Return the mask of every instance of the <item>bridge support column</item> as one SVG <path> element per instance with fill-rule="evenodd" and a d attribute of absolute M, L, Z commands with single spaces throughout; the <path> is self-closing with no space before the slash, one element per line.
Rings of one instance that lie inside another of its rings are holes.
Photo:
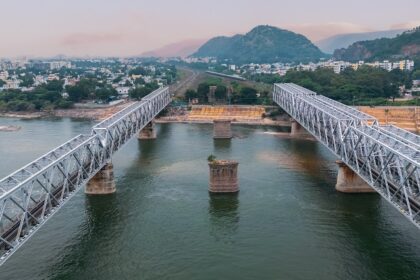
<path fill-rule="evenodd" d="M 113 164 L 111 163 L 107 163 L 87 184 L 85 189 L 85 193 L 89 195 L 104 195 L 111 194 L 116 192 L 113 169 Z"/>
<path fill-rule="evenodd" d="M 214 120 L 213 123 L 214 127 L 213 136 L 214 139 L 231 139 L 232 137 L 231 125 L 231 121 L 229 120 Z"/>
<path fill-rule="evenodd" d="M 154 121 L 153 120 L 148 124 L 139 132 L 138 139 L 141 140 L 148 140 L 155 139 L 157 138 L 156 133 Z"/>
<path fill-rule="evenodd" d="M 336 186 L 336 190 L 340 192 L 347 193 L 372 193 L 376 192 L 368 184 L 342 161 L 338 160 L 336 162 L 339 168 L 338 173 Z"/>
<path fill-rule="evenodd" d="M 291 119 L 291 136 L 293 136 L 300 137 L 298 136 L 307 137 L 313 137 L 310 133 L 295 120 L 293 119 Z"/>
<path fill-rule="evenodd" d="M 238 178 L 238 162 L 234 161 L 222 160 L 216 160 L 209 163 L 210 170 L 209 191 L 211 193 L 235 193 L 239 192 Z"/>

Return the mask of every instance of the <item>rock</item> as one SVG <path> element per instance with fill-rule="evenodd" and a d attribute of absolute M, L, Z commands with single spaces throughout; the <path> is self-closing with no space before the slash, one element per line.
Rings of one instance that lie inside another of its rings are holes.
<path fill-rule="evenodd" d="M 18 131 L 22 128 L 18 126 L 0 126 L 0 131 L 7 132 L 13 132 Z"/>

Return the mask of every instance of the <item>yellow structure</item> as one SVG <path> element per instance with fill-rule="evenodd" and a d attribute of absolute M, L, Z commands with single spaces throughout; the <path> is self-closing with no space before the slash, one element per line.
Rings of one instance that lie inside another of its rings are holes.
<path fill-rule="evenodd" d="M 193 106 L 188 118 L 190 120 L 200 121 L 201 120 L 220 120 L 243 121 L 252 121 L 261 120 L 263 115 L 265 112 L 265 108 L 261 106 L 213 106 L 201 105 Z"/>
<path fill-rule="evenodd" d="M 384 125 L 391 124 L 410 131 L 416 133 L 420 133 L 420 107 L 416 106 L 408 107 L 396 107 L 388 106 L 368 107 L 362 106 L 357 108 L 357 109 L 374 117 L 378 119 L 380 123 Z"/>

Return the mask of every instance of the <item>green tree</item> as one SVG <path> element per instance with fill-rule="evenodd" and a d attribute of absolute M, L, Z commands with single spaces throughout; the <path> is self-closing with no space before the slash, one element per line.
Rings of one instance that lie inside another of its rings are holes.
<path fill-rule="evenodd" d="M 258 99 L 257 96 L 257 92 L 254 88 L 248 87 L 243 87 L 240 92 L 239 99 L 240 100 L 238 100 L 240 104 L 257 104 Z"/>
<path fill-rule="evenodd" d="M 216 89 L 215 94 L 216 99 L 223 100 L 221 99 L 225 100 L 227 96 L 227 87 L 223 85 L 218 85 Z"/>
<path fill-rule="evenodd" d="M 140 100 L 147 95 L 153 91 L 153 89 L 149 87 L 137 87 L 130 90 L 129 93 L 130 98 L 138 100 Z"/>
<path fill-rule="evenodd" d="M 31 87 L 34 83 L 34 76 L 31 74 L 25 74 L 25 75 L 21 77 L 22 82 L 20 84 L 21 87 Z M 1 87 L 1 83 L 0 81 L 0 85 Z"/>
<path fill-rule="evenodd" d="M 196 91 L 191 89 L 188 89 L 185 93 L 185 100 L 188 101 L 193 99 L 198 98 L 198 95 Z"/>
<path fill-rule="evenodd" d="M 95 95 L 96 99 L 98 99 L 104 102 L 108 102 L 111 98 L 111 96 L 115 96 L 118 94 L 116 90 L 114 88 L 110 87 L 103 87 L 105 88 L 100 88 L 95 91 Z"/>

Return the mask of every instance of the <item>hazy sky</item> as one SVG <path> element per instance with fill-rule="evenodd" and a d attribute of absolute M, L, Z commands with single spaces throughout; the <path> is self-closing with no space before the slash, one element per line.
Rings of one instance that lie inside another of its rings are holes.
<path fill-rule="evenodd" d="M 339 33 L 370 31 L 420 25 L 420 0 L 353 0 L 349 1 L 331 0 L 207 0 L 69 0 L 0 0 L 0 57 L 27 55 L 46 56 L 60 54 L 83 56 L 88 55 L 117 55 L 122 56 L 135 55 L 171 43 L 188 39 L 196 39 L 209 38 L 216 35 L 229 35 L 245 32 L 258 24 L 269 24 L 304 34 L 314 41 Z"/>

